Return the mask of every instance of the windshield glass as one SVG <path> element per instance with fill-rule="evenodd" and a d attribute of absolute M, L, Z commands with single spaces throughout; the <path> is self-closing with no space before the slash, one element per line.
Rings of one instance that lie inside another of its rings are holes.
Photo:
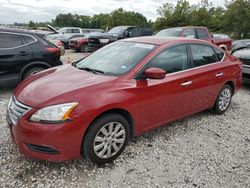
<path fill-rule="evenodd" d="M 156 36 L 161 37 L 179 37 L 183 29 L 179 28 L 173 28 L 171 29 L 166 29 L 161 31 L 156 34 Z"/>
<path fill-rule="evenodd" d="M 95 52 L 78 63 L 75 66 L 80 69 L 92 69 L 102 73 L 106 75 L 120 75 L 124 74 L 128 72 L 134 67 L 148 54 L 156 47 L 154 45 L 138 43 L 126 42 L 115 42 L 102 48 Z"/>
<path fill-rule="evenodd" d="M 108 33 L 117 34 L 122 34 L 125 30 L 127 27 L 121 26 L 117 26 L 119 27 L 115 27 L 111 29 Z"/>

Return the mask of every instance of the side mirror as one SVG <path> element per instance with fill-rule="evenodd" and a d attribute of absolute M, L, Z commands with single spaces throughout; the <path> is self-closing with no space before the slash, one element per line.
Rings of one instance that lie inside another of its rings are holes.
<path fill-rule="evenodd" d="M 166 76 L 166 71 L 160 68 L 155 68 L 151 67 L 153 68 L 149 68 L 144 71 L 143 75 L 145 78 L 156 79 L 164 79 Z"/>

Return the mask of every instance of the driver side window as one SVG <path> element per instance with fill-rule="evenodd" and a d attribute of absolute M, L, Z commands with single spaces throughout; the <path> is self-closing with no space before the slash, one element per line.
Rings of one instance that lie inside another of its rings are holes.
<path fill-rule="evenodd" d="M 188 68 L 188 64 L 187 49 L 186 45 L 181 45 L 183 46 L 178 46 L 169 48 L 155 57 L 149 62 L 148 67 L 148 68 L 153 67 L 160 68 L 164 70 L 168 73 L 172 73 L 180 71 L 185 70 Z"/>

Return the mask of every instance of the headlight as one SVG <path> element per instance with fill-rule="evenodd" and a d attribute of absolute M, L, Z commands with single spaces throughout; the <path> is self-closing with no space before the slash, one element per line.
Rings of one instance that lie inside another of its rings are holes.
<path fill-rule="evenodd" d="M 79 103 L 75 102 L 73 103 L 68 103 L 51 106 L 46 107 L 39 110 L 32 115 L 30 119 L 31 121 L 45 123 L 61 123 L 66 121 L 70 119 L 70 114 L 78 104 Z"/>

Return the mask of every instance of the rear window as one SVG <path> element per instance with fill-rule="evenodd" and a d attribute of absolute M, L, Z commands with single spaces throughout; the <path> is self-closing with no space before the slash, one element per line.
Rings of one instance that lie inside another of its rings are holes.
<path fill-rule="evenodd" d="M 197 30 L 196 28 L 198 39 L 208 39 L 208 35 L 206 30 L 202 28 L 198 28 Z"/>
<path fill-rule="evenodd" d="M 207 65 L 213 63 L 215 63 L 217 61 L 216 56 L 212 47 L 205 45 L 199 45 L 193 44 L 195 45 L 191 45 L 192 54 L 193 58 L 193 67 L 197 67 Z"/>
<path fill-rule="evenodd" d="M 173 28 L 171 29 L 166 29 L 161 31 L 156 34 L 157 37 L 179 37 L 181 33 L 183 30 L 182 28 Z"/>
<path fill-rule="evenodd" d="M 23 45 L 22 41 L 19 35 L 6 33 L 0 33 L 0 49 L 16 48 L 17 47 Z"/>

